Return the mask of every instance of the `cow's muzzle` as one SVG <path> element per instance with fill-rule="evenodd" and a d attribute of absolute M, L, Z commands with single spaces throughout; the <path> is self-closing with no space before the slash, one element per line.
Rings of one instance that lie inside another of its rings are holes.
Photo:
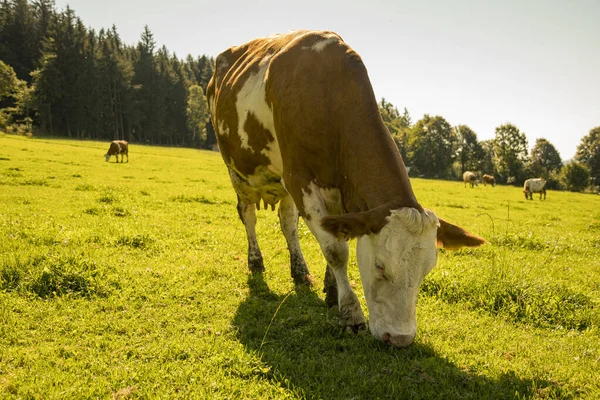
<path fill-rule="evenodd" d="M 415 336 L 414 334 L 410 335 L 401 334 L 397 335 L 391 335 L 387 333 L 383 335 L 382 339 L 384 342 L 397 348 L 404 348 L 409 346 L 414 340 Z"/>

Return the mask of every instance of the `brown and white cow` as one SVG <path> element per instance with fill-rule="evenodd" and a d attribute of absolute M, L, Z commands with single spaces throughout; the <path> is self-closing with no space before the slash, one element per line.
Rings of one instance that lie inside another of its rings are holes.
<path fill-rule="evenodd" d="M 355 331 L 366 328 L 366 320 L 347 276 L 348 238 L 358 238 L 357 259 L 370 316 L 370 329 L 374 336 L 396 347 L 404 347 L 412 343 L 416 332 L 416 303 L 422 278 L 436 265 L 437 255 L 436 244 L 446 248 L 475 247 L 484 244 L 484 240 L 440 219 L 431 211 L 422 207 L 416 199 L 399 152 L 382 121 L 366 69 L 360 57 L 336 33 L 323 31 L 298 31 L 254 40 L 240 46 L 229 48 L 217 57 L 214 74 L 207 88 L 207 96 L 220 150 L 238 197 L 238 213 L 245 226 L 248 240 L 248 265 L 252 272 L 263 272 L 264 264 L 256 237 L 256 208 L 279 205 L 278 214 L 290 255 L 291 274 L 296 284 L 313 282 L 301 251 L 297 231 L 299 213 L 319 243 L 328 265 L 325 279 L 326 301 L 330 306 L 337 296 L 341 325 Z"/>
<path fill-rule="evenodd" d="M 121 154 L 121 162 L 123 162 L 123 155 L 127 155 L 127 163 L 128 161 L 128 142 L 124 140 L 115 140 L 112 141 L 108 150 L 105 156 L 105 160 L 108 162 L 111 156 L 115 156 L 117 163 L 118 161 L 118 155 Z"/>
<path fill-rule="evenodd" d="M 463 179 L 465 187 L 466 187 L 467 183 L 469 183 L 471 188 L 478 185 L 477 182 L 477 178 L 476 174 L 470 171 L 465 171 L 463 174 Z"/>
<path fill-rule="evenodd" d="M 546 199 L 546 192 L 545 188 L 546 182 L 543 178 L 530 178 L 532 179 L 527 179 L 524 183 L 523 191 L 526 199 L 532 200 L 532 193 L 540 193 L 540 199 L 542 199 L 542 194 L 544 199 Z"/>
<path fill-rule="evenodd" d="M 490 185 L 495 186 L 495 180 L 493 176 L 488 174 L 484 174 L 482 177 L 482 181 L 484 182 L 484 187 L 488 185 L 486 184 L 492 184 Z"/>

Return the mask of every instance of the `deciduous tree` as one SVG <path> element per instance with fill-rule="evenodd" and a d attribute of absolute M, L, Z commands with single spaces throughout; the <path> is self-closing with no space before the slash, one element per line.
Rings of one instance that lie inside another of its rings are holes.
<path fill-rule="evenodd" d="M 547 179 L 553 171 L 559 171 L 562 167 L 562 161 L 559 153 L 553 145 L 547 140 L 543 138 L 538 138 L 530 154 L 528 169 L 531 175 L 540 176 Z"/>
<path fill-rule="evenodd" d="M 10 95 L 14 92 L 17 87 L 18 81 L 17 77 L 14 71 L 10 65 L 6 64 L 0 60 L 0 100 Z"/>
<path fill-rule="evenodd" d="M 493 141 L 494 164 L 496 172 L 500 177 L 500 181 L 504 182 L 513 181 L 517 183 L 522 183 L 524 179 L 524 167 L 527 160 L 527 149 L 528 145 L 526 137 L 515 125 L 509 123 L 496 127 L 496 132 Z"/>
<path fill-rule="evenodd" d="M 410 134 L 411 118 L 407 109 L 405 107 L 403 114 L 400 114 L 397 108 L 391 103 L 382 98 L 380 103 L 378 105 L 381 116 L 384 123 L 391 135 L 402 156 L 406 163 L 408 163 L 408 138 Z"/>
<path fill-rule="evenodd" d="M 456 158 L 461 166 L 461 175 L 466 170 L 476 171 L 480 170 L 483 163 L 485 153 L 483 148 L 477 139 L 477 135 L 471 128 L 466 125 L 460 125 L 453 128 L 454 134 L 456 138 L 455 146 Z"/>
<path fill-rule="evenodd" d="M 576 161 L 572 161 L 564 166 L 561 171 L 560 178 L 561 182 L 567 190 L 578 192 L 582 191 L 588 186 L 589 182 L 590 174 L 588 168 L 584 165 Z"/>
<path fill-rule="evenodd" d="M 209 119 L 208 105 L 202 87 L 198 85 L 192 85 L 189 89 L 186 112 L 187 110 L 187 119 L 189 128 L 192 130 L 192 143 L 194 144 L 199 143 L 204 145 L 206 143 L 207 137 L 206 125 Z"/>
<path fill-rule="evenodd" d="M 417 122 L 412 130 L 409 140 L 409 155 L 411 166 L 417 169 L 417 173 L 429 177 L 445 178 L 451 175 L 451 167 L 455 156 L 454 149 L 455 137 L 451 126 L 442 116 L 436 116 L 432 117 L 426 114 L 422 119 Z"/>
<path fill-rule="evenodd" d="M 588 167 L 591 177 L 593 180 L 593 185 L 600 185 L 600 125 L 590 130 L 589 134 L 583 137 L 577 148 L 575 159 Z"/>

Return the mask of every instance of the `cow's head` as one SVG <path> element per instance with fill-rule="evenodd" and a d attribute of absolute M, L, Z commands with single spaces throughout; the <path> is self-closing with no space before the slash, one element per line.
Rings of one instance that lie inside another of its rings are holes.
<path fill-rule="evenodd" d="M 106 161 L 108 162 L 111 156 L 110 156 L 108 153 L 104 155 Z"/>
<path fill-rule="evenodd" d="M 324 228 L 339 237 L 358 237 L 357 252 L 357 260 L 369 312 L 369 324 L 371 333 L 379 339 L 396 347 L 406 347 L 413 342 L 417 330 L 416 309 L 419 288 L 425 275 L 431 271 L 437 262 L 437 247 L 456 249 L 466 246 L 475 247 L 482 245 L 486 240 L 470 234 L 461 228 L 440 219 L 430 210 L 420 211 L 410 206 L 390 211 L 379 230 L 375 222 L 378 217 L 377 211 L 326 217 L 323 221 Z"/>

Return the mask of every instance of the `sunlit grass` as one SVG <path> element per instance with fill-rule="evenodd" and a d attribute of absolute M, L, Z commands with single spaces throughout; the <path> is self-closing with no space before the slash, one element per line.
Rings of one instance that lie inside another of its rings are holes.
<path fill-rule="evenodd" d="M 295 290 L 289 271 L 289 258 L 275 212 L 259 211 L 258 232 L 267 270 L 263 277 L 247 274 L 245 232 L 235 210 L 236 198 L 218 152 L 130 145 L 130 163 L 104 162 L 107 143 L 0 135 L 0 393 L 0 398 L 337 398 L 373 399 L 378 398 L 600 398 L 600 197 L 549 190 L 546 201 L 526 200 L 520 188 L 507 186 L 464 188 L 463 183 L 412 179 L 419 202 L 441 216 L 486 238 L 489 243 L 480 249 L 440 253 L 438 265 L 423 283 L 418 309 L 419 331 L 414 345 L 404 351 L 386 347 L 367 334 L 349 335 L 338 329 L 336 310 L 326 308 L 321 287 Z M 310 270 L 319 282 L 323 279 L 325 263 L 314 238 L 302 223 L 298 232 Z M 349 274 L 366 311 L 353 252 Z"/>

